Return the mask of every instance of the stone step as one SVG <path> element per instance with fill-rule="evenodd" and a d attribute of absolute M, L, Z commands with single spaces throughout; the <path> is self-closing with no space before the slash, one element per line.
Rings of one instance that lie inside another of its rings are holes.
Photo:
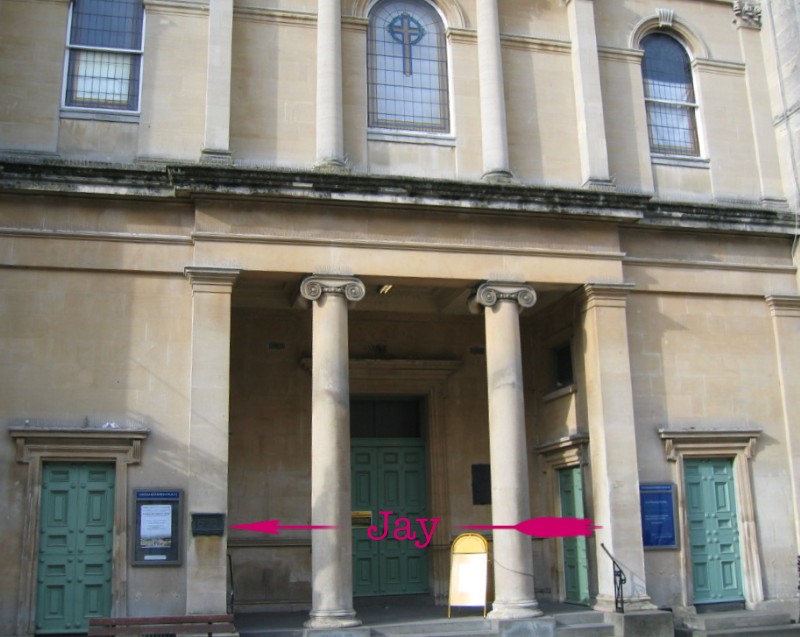
<path fill-rule="evenodd" d="M 604 617 L 603 613 L 596 611 L 588 610 L 586 611 L 579 611 L 564 613 L 559 613 L 554 616 L 557 624 L 562 625 L 569 625 L 591 623 L 604 623 Z"/>
<path fill-rule="evenodd" d="M 780 625 L 786 625 L 790 623 L 790 615 L 786 613 L 762 610 L 741 610 L 735 611 L 690 615 L 684 618 L 683 623 L 687 628 L 702 630 L 716 630 L 751 627 L 762 627 Z"/>
<path fill-rule="evenodd" d="M 614 637 L 614 627 L 608 624 L 602 623 L 595 623 L 583 622 L 569 625 L 561 624 L 557 624 L 555 633 L 556 637 Z"/>
<path fill-rule="evenodd" d="M 496 634 L 496 629 L 490 620 L 480 619 L 458 619 L 418 622 L 410 622 L 375 626 L 371 626 L 371 636 L 376 637 L 466 637 L 487 636 Z"/>
<path fill-rule="evenodd" d="M 675 637 L 800 637 L 800 624 L 788 624 L 784 625 L 754 626 L 735 628 L 730 627 L 712 630 L 702 630 L 683 627 L 676 628 L 675 633 Z"/>

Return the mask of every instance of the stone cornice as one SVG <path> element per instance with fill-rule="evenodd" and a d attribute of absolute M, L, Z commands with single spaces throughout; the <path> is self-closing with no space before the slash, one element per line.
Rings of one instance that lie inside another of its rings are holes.
<path fill-rule="evenodd" d="M 773 317 L 788 318 L 800 318 L 800 296 L 792 295 L 767 295 L 765 299 Z"/>
<path fill-rule="evenodd" d="M 430 211 L 560 219 L 584 219 L 667 228 L 788 235 L 795 234 L 793 211 L 766 208 L 751 204 L 673 202 L 655 199 L 651 195 L 514 184 L 490 184 L 479 182 L 358 174 L 328 174 L 312 170 L 264 169 L 193 164 L 142 164 L 122 165 L 49 159 L 39 160 L 7 156 L 0 158 L 0 193 L 73 196 L 190 202 L 199 198 L 250 200 L 319 201 L 330 207 L 380 205 L 398 210 L 426 208 Z"/>

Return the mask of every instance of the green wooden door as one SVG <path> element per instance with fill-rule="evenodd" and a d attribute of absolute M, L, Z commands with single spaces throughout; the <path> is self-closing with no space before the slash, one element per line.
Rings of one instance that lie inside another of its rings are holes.
<path fill-rule="evenodd" d="M 396 439 L 352 439 L 352 507 L 354 511 L 371 511 L 373 523 L 379 526 L 379 535 L 383 535 L 385 517 L 380 515 L 380 511 L 393 511 L 389 519 L 389 530 L 386 539 L 376 541 L 368 537 L 366 528 L 353 528 L 353 574 L 354 596 L 368 596 L 427 593 L 429 589 L 428 578 L 428 559 L 426 550 L 417 548 L 412 541 L 395 540 L 393 536 L 398 518 L 410 518 L 412 531 L 418 539 L 424 537 L 417 519 L 427 517 L 424 446 L 422 440 Z"/>
<path fill-rule="evenodd" d="M 695 604 L 730 602 L 743 600 L 739 539 L 733 473 L 733 460 L 728 458 L 709 459 L 685 459 L 684 464 L 687 514 L 691 551 Z"/>
<path fill-rule="evenodd" d="M 588 571 L 588 551 L 585 537 L 562 538 L 564 569 L 565 591 L 565 601 L 574 603 L 589 604 Z M 561 507 L 561 516 L 566 517 L 584 518 L 581 472 L 579 467 L 558 470 Z"/>
<path fill-rule="evenodd" d="M 93 463 L 54 463 L 43 465 L 36 605 L 36 633 L 87 633 L 89 617 L 109 616 L 111 608 L 111 591 L 114 503 L 114 465 Z"/>

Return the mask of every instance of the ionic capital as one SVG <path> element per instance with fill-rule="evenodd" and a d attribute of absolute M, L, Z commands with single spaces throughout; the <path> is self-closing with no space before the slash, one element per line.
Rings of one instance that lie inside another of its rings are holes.
<path fill-rule="evenodd" d="M 524 309 L 532 307 L 536 303 L 537 297 L 532 286 L 525 283 L 503 282 L 487 281 L 479 286 L 476 292 L 468 301 L 470 309 L 473 313 L 478 313 L 482 307 L 492 307 L 499 301 L 512 301 L 516 303 L 520 312 Z"/>
<path fill-rule="evenodd" d="M 310 301 L 315 301 L 320 299 L 323 294 L 330 294 L 344 296 L 348 302 L 354 303 L 364 298 L 366 291 L 365 286 L 361 280 L 354 277 L 330 275 L 311 275 L 303 280 L 300 287 L 300 293 L 302 297 Z"/>

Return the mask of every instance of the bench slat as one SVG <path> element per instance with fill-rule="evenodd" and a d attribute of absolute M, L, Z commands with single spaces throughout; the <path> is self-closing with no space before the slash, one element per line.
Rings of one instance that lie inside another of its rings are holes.
<path fill-rule="evenodd" d="M 171 634 L 194 634 L 235 633 L 236 629 L 233 623 L 233 615 L 190 615 L 186 616 L 138 617 L 104 618 L 91 618 L 88 633 L 90 637 L 112 637 L 118 635 Z"/>
<path fill-rule="evenodd" d="M 174 624 L 146 624 L 97 627 L 93 630 L 90 626 L 89 635 L 93 637 L 99 637 L 111 635 L 169 634 L 190 634 L 227 633 L 236 632 L 235 625 L 228 623 L 202 624 L 198 623 L 190 624 Z"/>
<path fill-rule="evenodd" d="M 90 618 L 90 625 L 126 625 L 149 624 L 194 623 L 203 623 L 232 622 L 234 618 L 233 615 L 225 614 L 219 614 L 217 615 L 198 615 L 176 616 L 142 617 L 122 617 L 114 618 L 96 617 Z"/>

